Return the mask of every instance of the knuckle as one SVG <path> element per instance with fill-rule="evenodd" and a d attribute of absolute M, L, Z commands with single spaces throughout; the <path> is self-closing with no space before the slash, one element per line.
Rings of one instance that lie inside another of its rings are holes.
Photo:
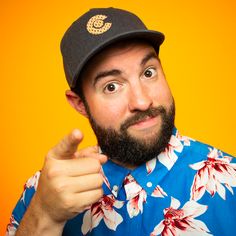
<path fill-rule="evenodd" d="M 65 149 L 67 145 L 67 143 L 65 139 L 65 138 L 61 140 L 59 144 L 59 146 L 63 149 Z"/>
<path fill-rule="evenodd" d="M 73 203 L 72 198 L 68 195 L 64 195 L 62 198 L 62 205 L 65 210 L 72 210 L 73 208 Z"/>
<path fill-rule="evenodd" d="M 84 157 L 89 156 L 94 153 L 93 148 L 91 147 L 87 147 L 83 149 L 82 149 L 78 152 L 80 157 Z"/>
<path fill-rule="evenodd" d="M 86 155 L 86 151 L 85 150 L 82 150 L 78 151 L 78 156 L 81 157 L 85 157 Z"/>
<path fill-rule="evenodd" d="M 61 172 L 60 168 L 58 166 L 54 165 L 55 166 L 50 167 L 47 172 L 47 177 L 48 179 L 52 179 L 58 176 Z"/>
<path fill-rule="evenodd" d="M 66 184 L 64 184 L 64 183 L 60 181 L 55 187 L 55 192 L 57 193 L 61 193 L 65 192 L 66 188 Z"/>
<path fill-rule="evenodd" d="M 64 138 L 66 139 L 62 139 L 62 141 L 61 141 L 59 146 L 60 148 L 60 152 L 61 150 L 62 154 L 66 156 L 71 155 L 71 147 L 72 143 L 67 139 L 69 138 Z"/>

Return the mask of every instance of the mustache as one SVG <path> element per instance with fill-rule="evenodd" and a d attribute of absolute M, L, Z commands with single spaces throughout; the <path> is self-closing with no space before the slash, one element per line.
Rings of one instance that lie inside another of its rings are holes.
<path fill-rule="evenodd" d="M 159 106 L 157 107 L 152 107 L 145 111 L 140 111 L 136 113 L 131 117 L 127 118 L 121 125 L 121 126 L 120 130 L 123 131 L 127 129 L 129 127 L 143 120 L 148 117 L 152 117 L 151 118 L 161 115 L 166 114 L 166 110 L 163 106 Z"/>

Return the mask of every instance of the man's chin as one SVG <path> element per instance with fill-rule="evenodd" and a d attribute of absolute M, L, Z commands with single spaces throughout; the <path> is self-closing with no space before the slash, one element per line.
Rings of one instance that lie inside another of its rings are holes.
<path fill-rule="evenodd" d="M 120 163 L 125 166 L 138 166 L 152 159 L 165 149 L 170 139 L 174 125 L 174 113 L 175 115 L 174 102 L 169 112 L 167 112 L 165 108 L 161 106 L 157 108 L 153 109 L 149 109 L 148 111 L 136 114 L 136 116 L 122 124 L 119 132 L 111 128 L 106 129 L 98 125 L 92 117 L 89 112 L 88 112 L 91 125 L 97 137 L 98 143 L 101 148 L 102 152 L 117 163 Z M 146 116 L 153 117 L 158 117 L 157 120 L 148 119 L 144 120 Z M 132 126 L 136 122 L 137 126 Z M 140 119 L 144 119 L 143 121 L 139 122 Z"/>
<path fill-rule="evenodd" d="M 130 138 L 131 138 L 139 143 L 148 147 L 150 147 L 156 143 L 156 140 L 160 138 L 160 130 L 154 129 L 144 129 L 146 130 L 136 131 L 130 130 L 127 132 Z"/>

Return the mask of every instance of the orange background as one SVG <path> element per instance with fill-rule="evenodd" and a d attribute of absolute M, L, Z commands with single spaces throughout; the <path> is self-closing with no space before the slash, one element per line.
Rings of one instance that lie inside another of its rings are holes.
<path fill-rule="evenodd" d="M 64 96 L 64 91 L 68 88 L 65 80 L 59 48 L 60 39 L 68 26 L 81 14 L 91 8 L 113 6 L 133 11 L 142 18 L 148 27 L 165 33 L 166 39 L 161 49 L 161 57 L 165 72 L 176 101 L 177 111 L 176 124 L 181 133 L 215 146 L 236 156 L 236 147 L 235 143 L 236 125 L 235 93 L 236 83 L 235 73 L 236 65 L 236 4 L 234 0 L 203 0 L 193 1 L 185 0 L 181 1 L 139 0 L 103 0 L 31 1 L 27 0 L 21 1 L 9 0 L 0 2 L 0 44 L 1 90 L 0 94 L 1 110 L 0 122 L 1 138 L 1 165 L 0 176 L 1 180 L 0 209 L 0 235 L 4 235 L 5 228 L 13 208 L 22 191 L 23 184 L 35 171 L 41 168 L 46 152 L 62 137 L 75 127 L 79 128 L 84 132 L 85 137 L 81 147 L 94 144 L 96 140 L 86 120 L 76 113 L 67 103 Z"/>

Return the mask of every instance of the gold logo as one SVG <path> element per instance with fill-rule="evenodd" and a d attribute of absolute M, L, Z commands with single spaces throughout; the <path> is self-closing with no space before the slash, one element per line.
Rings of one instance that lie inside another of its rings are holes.
<path fill-rule="evenodd" d="M 107 31 L 111 28 L 112 23 L 104 23 L 104 19 L 105 19 L 108 17 L 104 15 L 96 15 L 92 17 L 91 17 L 88 22 L 87 24 L 87 28 L 88 32 L 92 34 L 97 35 L 101 34 Z"/>

